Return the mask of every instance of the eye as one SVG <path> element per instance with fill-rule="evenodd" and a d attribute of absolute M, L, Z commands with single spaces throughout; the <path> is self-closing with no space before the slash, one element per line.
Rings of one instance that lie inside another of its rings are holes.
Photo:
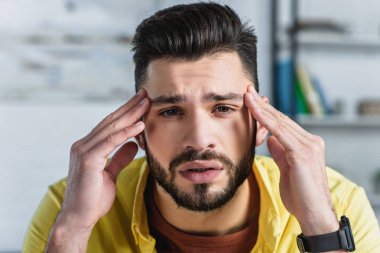
<path fill-rule="evenodd" d="M 165 117 L 169 117 L 181 115 L 181 113 L 178 109 L 174 108 L 170 108 L 168 109 L 167 109 L 159 113 L 161 114 L 158 115 Z"/>
<path fill-rule="evenodd" d="M 236 110 L 228 106 L 222 105 L 219 106 L 217 106 L 214 111 L 218 113 L 227 114 L 232 112 Z"/>

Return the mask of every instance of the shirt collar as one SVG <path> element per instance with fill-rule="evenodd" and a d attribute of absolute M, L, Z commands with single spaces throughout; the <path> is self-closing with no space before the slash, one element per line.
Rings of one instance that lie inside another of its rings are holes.
<path fill-rule="evenodd" d="M 260 241 L 258 238 L 257 242 L 263 242 L 266 244 L 265 247 L 269 248 L 270 252 L 275 252 L 280 239 L 281 232 L 280 231 L 280 225 L 281 221 L 279 207 L 279 195 L 279 178 L 277 178 L 278 173 L 270 173 L 267 168 L 270 167 L 269 169 L 273 169 L 273 167 L 265 165 L 265 161 L 268 159 L 260 156 L 256 156 L 253 166 L 253 170 L 260 190 L 260 206 L 259 225 L 258 236 L 263 238 Z"/>

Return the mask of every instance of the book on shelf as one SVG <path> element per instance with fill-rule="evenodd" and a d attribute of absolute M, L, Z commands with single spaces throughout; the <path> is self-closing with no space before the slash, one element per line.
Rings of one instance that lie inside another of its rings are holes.
<path fill-rule="evenodd" d="M 296 109 L 297 114 L 300 115 L 306 115 L 310 114 L 310 112 L 308 108 L 306 98 L 304 94 L 301 89 L 301 85 L 298 77 L 296 75 L 295 77 L 294 87 L 295 91 Z"/>
<path fill-rule="evenodd" d="M 316 88 L 312 81 L 312 79 L 309 74 L 303 66 L 298 63 L 295 68 L 296 79 L 298 81 L 295 86 L 299 85 L 300 99 L 303 97 L 306 102 L 307 108 L 307 112 L 314 115 L 322 115 L 327 114 L 328 109 L 324 108 L 321 97 L 325 95 L 321 95 L 323 92 L 321 87 Z"/>
<path fill-rule="evenodd" d="M 277 109 L 284 113 L 288 115 L 292 114 L 292 108 L 294 101 L 291 101 L 294 99 L 293 88 L 294 77 L 293 62 L 290 57 L 283 57 L 277 61 L 276 66 L 277 77 L 276 78 L 276 86 L 275 95 L 276 105 Z"/>
<path fill-rule="evenodd" d="M 298 64 L 294 65 L 294 61 L 289 58 L 283 58 L 277 62 L 276 67 L 277 69 L 275 97 L 276 97 L 276 108 L 285 114 L 292 115 L 292 112 L 298 115 L 326 115 L 331 114 L 332 110 L 322 86 L 317 78 L 310 75 L 302 64 Z"/>
<path fill-rule="evenodd" d="M 314 76 L 311 76 L 311 80 L 314 87 L 319 97 L 323 110 L 324 114 L 332 114 L 333 111 L 331 106 L 328 100 L 325 92 L 319 80 L 319 79 Z"/>

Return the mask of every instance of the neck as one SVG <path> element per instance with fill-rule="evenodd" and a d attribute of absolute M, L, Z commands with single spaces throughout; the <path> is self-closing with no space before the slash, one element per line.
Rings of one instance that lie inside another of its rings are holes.
<path fill-rule="evenodd" d="M 178 229 L 189 233 L 203 235 L 224 235 L 236 232 L 246 227 L 253 222 L 257 221 L 260 209 L 259 191 L 255 177 L 252 173 L 237 190 L 233 198 L 221 208 L 208 212 L 198 212 L 189 210 L 178 206 L 167 192 L 160 186 L 156 182 L 153 192 L 154 200 L 160 212 L 166 221 Z"/>

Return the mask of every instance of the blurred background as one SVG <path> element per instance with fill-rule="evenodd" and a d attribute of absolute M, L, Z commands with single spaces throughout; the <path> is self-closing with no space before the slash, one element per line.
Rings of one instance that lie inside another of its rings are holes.
<path fill-rule="evenodd" d="M 188 3 L 192 1 L 166 0 L 143 1 L 131 0 L 0 0 L 0 231 L 0 252 L 20 252 L 24 235 L 29 222 L 48 186 L 67 175 L 70 145 L 85 135 L 102 119 L 134 94 L 133 66 L 130 42 L 136 27 L 142 20 L 159 9 L 178 3 Z M 326 142 L 326 163 L 365 188 L 373 206 L 380 218 L 380 115 L 380 0 L 323 0 L 317 1 L 307 0 L 261 1 L 257 0 L 235 1 L 218 1 L 234 8 L 243 20 L 255 26 L 258 37 L 258 70 L 261 93 L 269 98 L 276 107 L 293 118 L 307 130 L 324 138 Z M 266 147 L 261 147 L 257 153 L 268 154 Z"/>

